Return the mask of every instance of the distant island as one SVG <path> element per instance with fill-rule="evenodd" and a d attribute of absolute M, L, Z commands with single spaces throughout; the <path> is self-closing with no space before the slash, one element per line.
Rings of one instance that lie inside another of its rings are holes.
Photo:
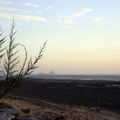
<path fill-rule="evenodd" d="M 55 75 L 56 73 L 52 71 L 51 71 L 47 74 L 50 75 Z"/>

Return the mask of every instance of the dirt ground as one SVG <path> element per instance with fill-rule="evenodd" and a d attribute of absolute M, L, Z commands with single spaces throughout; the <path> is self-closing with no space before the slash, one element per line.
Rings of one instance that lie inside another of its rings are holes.
<path fill-rule="evenodd" d="M 48 103 L 52 105 L 51 106 L 46 104 L 48 104 L 47 101 L 45 106 L 45 101 L 43 106 L 43 104 L 41 105 L 36 105 L 30 102 L 24 100 L 6 99 L 1 100 L 8 104 L 14 107 L 15 108 L 20 109 L 24 109 L 28 108 L 32 110 L 31 111 L 29 115 L 32 116 L 36 113 L 39 113 L 44 114 L 51 117 L 51 118 L 55 118 L 53 117 L 60 115 L 58 116 L 62 116 L 65 120 L 120 120 L 120 114 L 119 114 L 115 112 L 110 111 L 98 108 L 89 108 L 81 106 L 82 107 L 73 107 L 65 105 L 58 105 L 50 103 Z M 48 106 L 50 107 L 47 107 Z"/>

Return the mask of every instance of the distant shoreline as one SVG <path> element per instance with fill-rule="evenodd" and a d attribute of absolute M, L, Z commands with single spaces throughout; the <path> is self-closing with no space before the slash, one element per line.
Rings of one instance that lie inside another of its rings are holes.
<path fill-rule="evenodd" d="M 93 80 L 91 81 L 96 80 L 111 81 L 120 81 L 120 75 L 51 75 L 45 74 L 47 75 L 35 75 L 30 77 L 33 79 L 41 79 L 50 80 L 48 79 L 53 80 Z"/>

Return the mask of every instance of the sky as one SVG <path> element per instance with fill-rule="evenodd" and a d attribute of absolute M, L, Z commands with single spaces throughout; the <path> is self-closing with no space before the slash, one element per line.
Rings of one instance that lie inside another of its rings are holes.
<path fill-rule="evenodd" d="M 37 55 L 42 44 L 47 40 L 47 44 L 46 49 L 44 53 L 44 56 L 39 63 L 39 69 L 35 72 L 40 73 L 47 73 L 52 70 L 57 74 L 120 74 L 120 0 L 0 0 L 0 26 L 6 36 L 9 32 L 9 29 L 14 16 L 16 26 L 15 28 L 17 31 L 16 38 L 16 42 L 19 42 L 25 45 L 29 52 L 29 56 L 33 57 Z"/>

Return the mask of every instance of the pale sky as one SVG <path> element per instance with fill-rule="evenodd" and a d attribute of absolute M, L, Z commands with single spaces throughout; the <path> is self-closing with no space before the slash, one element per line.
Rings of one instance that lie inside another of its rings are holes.
<path fill-rule="evenodd" d="M 120 74 L 120 0 L 0 0 L 0 25 L 5 34 L 9 33 L 9 28 L 11 23 L 11 19 L 14 17 L 16 25 L 17 32 L 16 37 L 17 42 L 20 42 L 24 44 L 28 50 L 29 54 L 33 56 L 37 55 L 40 47 L 46 40 L 48 40 L 47 47 L 45 52 L 44 57 L 39 64 L 40 68 L 36 71 L 42 73 L 47 73 L 51 70 L 59 74 Z"/>

